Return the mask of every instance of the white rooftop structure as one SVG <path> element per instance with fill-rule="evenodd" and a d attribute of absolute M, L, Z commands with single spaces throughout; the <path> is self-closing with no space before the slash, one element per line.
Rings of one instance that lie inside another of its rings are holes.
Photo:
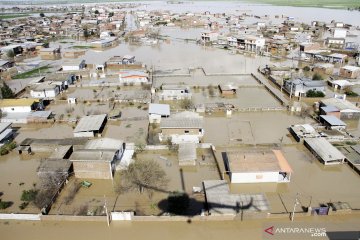
<path fill-rule="evenodd" d="M 95 115 L 85 116 L 81 118 L 76 127 L 73 131 L 75 137 L 90 137 L 94 136 L 94 132 L 96 131 L 100 131 L 103 125 L 106 120 L 107 115 L 106 114 L 103 114 L 99 115 Z M 90 133 L 88 134 L 85 133 Z"/>
<path fill-rule="evenodd" d="M 304 144 L 326 165 L 337 164 L 343 163 L 345 159 L 345 157 L 339 150 L 329 143 L 326 139 L 322 138 L 307 138 L 304 140 Z"/>
<path fill-rule="evenodd" d="M 170 115 L 170 105 L 166 104 L 158 104 L 152 103 L 150 104 L 149 105 L 149 114 L 154 114 L 168 116 Z"/>

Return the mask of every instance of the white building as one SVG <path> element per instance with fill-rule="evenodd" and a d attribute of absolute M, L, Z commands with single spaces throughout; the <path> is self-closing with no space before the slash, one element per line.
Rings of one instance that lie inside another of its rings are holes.
<path fill-rule="evenodd" d="M 152 123 L 160 123 L 162 118 L 168 118 L 170 115 L 170 105 L 166 104 L 157 104 L 151 103 L 150 105 L 149 103 L 149 108 L 148 112 L 149 116 L 149 122 Z"/>
<path fill-rule="evenodd" d="M 140 71 L 123 71 L 119 73 L 119 80 L 121 84 L 131 84 L 135 85 L 146 84 L 150 84 L 149 77 L 147 73 Z"/>
<path fill-rule="evenodd" d="M 201 33 L 201 38 L 202 42 L 206 42 L 204 43 L 210 42 L 217 41 L 219 34 L 218 32 L 214 31 L 204 31 L 202 32 Z"/>
<path fill-rule="evenodd" d="M 185 85 L 179 85 L 169 84 L 167 85 L 163 85 L 162 84 L 161 89 L 158 95 L 160 100 L 166 100 L 164 101 L 171 100 L 176 100 L 191 99 L 191 95 L 189 86 Z"/>
<path fill-rule="evenodd" d="M 38 99 L 26 98 L 22 99 L 6 99 L 0 100 L 0 108 L 2 113 L 28 113 L 35 109 L 36 105 L 39 101 Z"/>
<path fill-rule="evenodd" d="M 245 150 L 233 152 L 227 152 L 224 160 L 225 160 L 227 171 L 229 172 L 231 183 L 271 183 L 269 182 L 277 183 L 290 182 L 291 175 L 293 171 L 285 158 L 280 150 L 271 150 L 273 151 L 257 149 L 255 150 Z"/>
<path fill-rule="evenodd" d="M 32 86 L 30 91 L 30 95 L 34 98 L 43 98 L 52 99 L 56 97 L 60 92 L 60 88 L 58 85 L 54 84 L 51 82 L 44 82 Z"/>
<path fill-rule="evenodd" d="M 85 68 L 86 66 L 85 60 L 81 59 L 82 60 L 76 60 L 69 62 L 67 62 L 63 63 L 62 67 L 63 71 L 78 71 Z"/>
<path fill-rule="evenodd" d="M 333 35 L 334 38 L 346 38 L 347 32 L 347 30 L 346 29 L 342 29 L 338 28 L 334 30 L 334 34 Z"/>

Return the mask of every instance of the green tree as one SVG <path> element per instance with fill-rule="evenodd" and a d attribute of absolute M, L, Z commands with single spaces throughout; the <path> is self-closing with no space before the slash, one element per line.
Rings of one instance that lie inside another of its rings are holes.
<path fill-rule="evenodd" d="M 87 27 L 83 29 L 83 35 L 86 40 L 87 40 L 90 35 L 89 31 L 88 31 Z"/>
<path fill-rule="evenodd" d="M 312 80 L 323 80 L 323 78 L 321 74 L 317 73 L 315 73 L 312 78 Z"/>
<path fill-rule="evenodd" d="M 3 86 L 1 88 L 1 94 L 4 99 L 9 99 L 14 98 L 14 94 L 10 87 L 5 83 L 3 83 Z"/>
<path fill-rule="evenodd" d="M 325 94 L 321 91 L 310 90 L 306 92 L 306 97 L 325 97 Z"/>
<path fill-rule="evenodd" d="M 43 18 L 44 16 L 45 18 L 45 14 L 42 12 L 38 15 Z"/>
<path fill-rule="evenodd" d="M 15 56 L 15 54 L 13 50 L 9 50 L 6 52 L 6 56 L 9 58 L 13 59 Z"/>
<path fill-rule="evenodd" d="M 94 13 L 97 15 L 99 14 L 99 11 L 97 10 L 96 9 Z"/>

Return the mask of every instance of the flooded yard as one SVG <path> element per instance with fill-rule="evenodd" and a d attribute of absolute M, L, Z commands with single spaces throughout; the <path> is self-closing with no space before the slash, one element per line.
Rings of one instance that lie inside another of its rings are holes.
<path fill-rule="evenodd" d="M 204 119 L 204 125 L 205 131 L 204 142 L 211 143 L 215 145 L 251 144 L 278 144 L 281 142 L 285 144 L 294 142 L 287 129 L 292 124 L 297 124 L 312 123 L 313 119 L 306 118 L 306 119 L 281 111 L 268 112 L 264 111 L 265 112 L 257 112 L 235 113 L 230 117 L 218 117 L 206 116 Z"/>

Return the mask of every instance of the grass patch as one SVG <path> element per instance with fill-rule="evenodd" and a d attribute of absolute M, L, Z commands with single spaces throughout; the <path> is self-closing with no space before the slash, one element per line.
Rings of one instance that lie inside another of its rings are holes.
<path fill-rule="evenodd" d="M 13 79 L 20 79 L 34 77 L 42 73 L 48 73 L 48 71 L 46 71 L 52 67 L 47 66 L 43 66 L 43 67 L 36 68 L 26 72 L 18 74 L 13 77 Z"/>
<path fill-rule="evenodd" d="M 3 145 L 0 149 L 0 155 L 5 155 L 7 154 L 14 149 L 15 149 L 17 145 L 16 146 L 16 142 L 12 141 L 12 142 L 7 143 Z"/>
<path fill-rule="evenodd" d="M 96 48 L 92 46 L 87 46 L 75 45 L 77 46 L 73 46 L 73 48 L 78 49 L 87 49 Z"/>
<path fill-rule="evenodd" d="M 9 19 L 23 17 L 31 16 L 28 14 L 0 14 L 0 19 Z"/>

